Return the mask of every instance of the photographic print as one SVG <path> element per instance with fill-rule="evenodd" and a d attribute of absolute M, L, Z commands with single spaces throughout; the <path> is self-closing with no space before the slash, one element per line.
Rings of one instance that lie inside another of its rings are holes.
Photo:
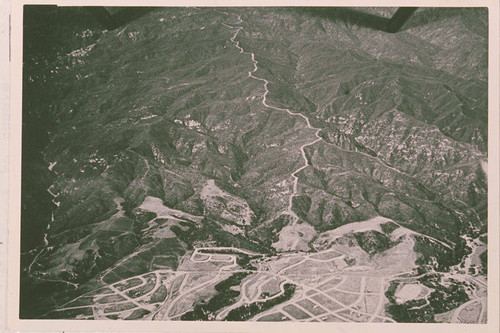
<path fill-rule="evenodd" d="M 19 319 L 179 321 L 354 323 L 437 323 L 488 324 L 488 8 L 380 7 L 131 7 L 26 5 L 23 9 L 22 138 Z"/>

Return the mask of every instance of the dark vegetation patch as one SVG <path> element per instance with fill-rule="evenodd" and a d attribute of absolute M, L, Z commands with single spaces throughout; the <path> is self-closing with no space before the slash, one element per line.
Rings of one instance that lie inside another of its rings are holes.
<path fill-rule="evenodd" d="M 485 251 L 481 253 L 479 257 L 481 261 L 481 273 L 483 274 L 487 274 L 488 264 L 487 260 L 488 258 L 488 254 L 486 249 Z"/>
<path fill-rule="evenodd" d="M 284 284 L 284 293 L 277 297 L 266 301 L 260 302 L 255 302 L 248 305 L 244 305 L 230 311 L 224 320 L 227 321 L 245 321 L 253 317 L 258 314 L 271 308 L 276 305 L 284 302 L 290 299 L 293 295 L 295 291 L 295 285 L 291 284 Z"/>
<path fill-rule="evenodd" d="M 195 225 L 191 225 L 186 231 L 177 226 L 172 226 L 171 229 L 181 241 L 187 244 L 188 249 L 194 249 L 193 245 L 197 242 L 205 242 L 210 241 L 215 242 L 215 246 L 226 247 L 235 247 L 261 253 L 269 253 L 269 248 L 263 246 L 258 242 L 254 242 L 238 234 L 234 235 L 230 233 L 221 230 L 217 224 L 209 219 L 205 219 L 200 223 Z"/>
<path fill-rule="evenodd" d="M 397 244 L 391 241 L 389 237 L 377 231 L 367 231 L 365 232 L 358 232 L 354 234 L 355 239 L 360 247 L 371 256 L 382 252 Z"/>
<path fill-rule="evenodd" d="M 415 242 L 414 251 L 420 254 L 419 258 L 415 261 L 418 265 L 431 265 L 433 262 L 433 257 L 437 263 L 434 268 L 438 271 L 449 271 L 449 267 L 460 263 L 463 257 L 471 253 L 471 249 L 467 246 L 465 240 L 460 238 L 454 248 L 450 249 L 441 244 L 424 237 L 416 235 L 415 237 Z"/>
<path fill-rule="evenodd" d="M 150 313 L 150 311 L 142 308 L 140 308 L 135 310 L 134 310 L 131 315 L 125 318 L 125 320 L 135 320 L 143 318 L 146 315 Z"/>
<path fill-rule="evenodd" d="M 202 320 L 213 320 L 215 313 L 219 310 L 236 302 L 236 298 L 240 295 L 240 291 L 235 290 L 230 287 L 239 286 L 244 278 L 250 274 L 241 272 L 232 275 L 228 278 L 215 285 L 215 289 L 217 292 L 208 302 L 195 305 L 194 309 L 182 315 L 181 320 L 197 321 Z"/>
<path fill-rule="evenodd" d="M 110 306 L 104 309 L 104 313 L 118 312 L 128 310 L 136 307 L 136 305 L 130 302 L 126 303 L 115 304 Z"/>
<path fill-rule="evenodd" d="M 387 223 L 380 224 L 380 226 L 383 232 L 387 235 L 389 235 L 395 230 L 399 227 L 398 225 L 392 222 L 385 222 Z"/>
<path fill-rule="evenodd" d="M 392 318 L 398 322 L 435 322 L 434 315 L 446 312 L 456 308 L 469 300 L 469 298 L 464 287 L 467 285 L 463 282 L 452 280 L 448 286 L 443 285 L 442 280 L 439 274 L 427 274 L 418 279 L 423 285 L 434 290 L 424 299 L 410 300 L 400 304 L 397 303 L 394 296 L 396 290 L 401 283 L 396 281 L 392 281 L 385 294 L 390 303 L 385 310 L 390 314 Z"/>
<path fill-rule="evenodd" d="M 164 301 L 166 297 L 168 292 L 166 287 L 162 284 L 152 295 L 150 301 L 152 303 L 157 303 L 162 302 Z"/>

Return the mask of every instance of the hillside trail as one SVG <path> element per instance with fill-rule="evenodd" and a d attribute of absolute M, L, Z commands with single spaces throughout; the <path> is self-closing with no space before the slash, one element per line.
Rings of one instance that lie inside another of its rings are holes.
<path fill-rule="evenodd" d="M 231 29 L 235 29 L 234 35 L 229 39 L 239 51 L 240 53 L 249 55 L 253 64 L 254 69 L 248 72 L 248 77 L 263 82 L 264 92 L 262 96 L 262 105 L 269 109 L 285 112 L 294 117 L 299 117 L 303 119 L 307 129 L 315 130 L 314 135 L 316 139 L 310 142 L 304 144 L 299 147 L 304 164 L 300 167 L 291 172 L 290 176 L 293 178 L 292 192 L 289 198 L 287 207 L 284 213 L 292 218 L 289 226 L 295 225 L 300 219 L 293 210 L 293 199 L 298 193 L 298 173 L 303 170 L 310 164 L 305 151 L 305 148 L 313 145 L 320 141 L 326 144 L 332 144 L 327 142 L 319 135 L 321 128 L 312 126 L 308 117 L 298 112 L 294 112 L 287 108 L 281 108 L 268 104 L 267 99 L 269 92 L 268 86 L 269 82 L 268 80 L 257 76 L 255 74 L 259 69 L 258 62 L 255 58 L 255 53 L 246 51 L 245 50 L 236 39 L 243 27 L 236 27 L 223 23 L 221 24 Z M 437 242 L 451 249 L 450 245 L 434 238 L 414 231 L 411 231 L 414 233 Z M 387 164 L 377 160 L 392 170 L 397 172 L 400 174 L 406 174 Z M 234 13 L 237 17 L 238 22 L 235 23 L 240 25 L 243 21 L 240 15 Z M 375 158 L 362 152 L 356 152 L 371 159 Z M 229 17 L 229 13 L 216 10 L 218 12 Z M 296 246 L 299 240 L 298 238 L 292 246 L 292 248 Z M 342 148 L 336 147 L 338 149 L 344 151 Z"/>
<path fill-rule="evenodd" d="M 270 105 L 267 101 L 267 97 L 269 93 L 268 84 L 269 86 L 269 81 L 254 74 L 259 70 L 258 63 L 253 52 L 247 52 L 239 45 L 239 41 L 235 40 L 239 33 L 244 28 L 240 27 L 236 27 L 223 23 L 221 24 L 231 29 L 236 29 L 235 34 L 229 39 L 241 53 L 250 55 L 254 68 L 248 72 L 248 77 L 263 82 L 264 92 L 262 99 L 262 103 L 266 108 L 279 111 L 285 112 L 294 117 L 299 117 L 303 119 L 307 129 L 314 130 L 316 139 L 310 142 L 301 145 L 299 149 L 304 163 L 302 166 L 294 170 L 290 175 L 293 179 L 292 192 L 289 198 L 287 207 L 284 213 L 291 217 L 291 221 L 290 225 L 293 225 L 299 221 L 299 218 L 292 208 L 293 206 L 293 199 L 298 193 L 298 178 L 297 174 L 308 166 L 309 162 L 306 155 L 305 148 L 315 144 L 323 139 L 318 135 L 321 130 L 322 129 L 312 126 L 308 118 L 299 112 L 293 112 L 287 108 L 282 108 Z M 234 14 L 237 15 L 238 22 L 236 24 L 242 23 L 243 21 L 240 15 Z M 225 15 L 230 15 L 226 12 L 219 12 Z"/>

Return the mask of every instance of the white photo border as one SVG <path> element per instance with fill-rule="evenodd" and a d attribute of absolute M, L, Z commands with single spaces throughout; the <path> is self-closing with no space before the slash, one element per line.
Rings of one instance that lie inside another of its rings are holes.
<path fill-rule="evenodd" d="M 499 319 L 499 259 L 500 185 L 499 181 L 500 167 L 500 136 L 499 97 L 500 93 L 499 76 L 499 24 L 499 0 L 417 0 L 314 0 L 309 2 L 301 0 L 254 0 L 250 2 L 239 0 L 181 0 L 63 0 L 53 1 L 31 0 L 13 0 L 11 6 L 11 89 L 9 163 L 9 214 L 8 257 L 7 326 L 10 331 L 58 331 L 73 332 L 77 331 L 104 332 L 270 332 L 277 333 L 308 332 L 385 332 L 426 333 L 441 332 L 445 330 L 455 333 L 496 333 L 500 332 Z M 31 320 L 19 319 L 20 253 L 21 176 L 22 61 L 23 53 L 22 35 L 23 29 L 23 6 L 31 4 L 50 4 L 64 6 L 155 6 L 178 7 L 192 6 L 219 7 L 277 6 L 376 7 L 488 7 L 489 24 L 488 87 L 488 263 L 488 324 L 471 324 L 347 323 L 259 322 L 194 322 L 160 321 L 96 321 L 74 320 Z"/>

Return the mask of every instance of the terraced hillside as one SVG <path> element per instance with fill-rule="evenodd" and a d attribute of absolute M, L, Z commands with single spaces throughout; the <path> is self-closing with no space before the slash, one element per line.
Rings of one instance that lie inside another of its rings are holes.
<path fill-rule="evenodd" d="M 485 322 L 487 214 L 487 14 L 483 9 L 420 8 L 399 33 L 390 34 L 380 30 L 379 23 L 394 13 L 395 8 L 153 8 L 113 31 L 103 30 L 84 8 L 30 7 L 25 11 L 25 53 L 23 115 L 22 318 L 77 318 L 86 319 L 328 321 L 456 321 Z M 61 23 L 49 29 L 42 19 Z"/>

